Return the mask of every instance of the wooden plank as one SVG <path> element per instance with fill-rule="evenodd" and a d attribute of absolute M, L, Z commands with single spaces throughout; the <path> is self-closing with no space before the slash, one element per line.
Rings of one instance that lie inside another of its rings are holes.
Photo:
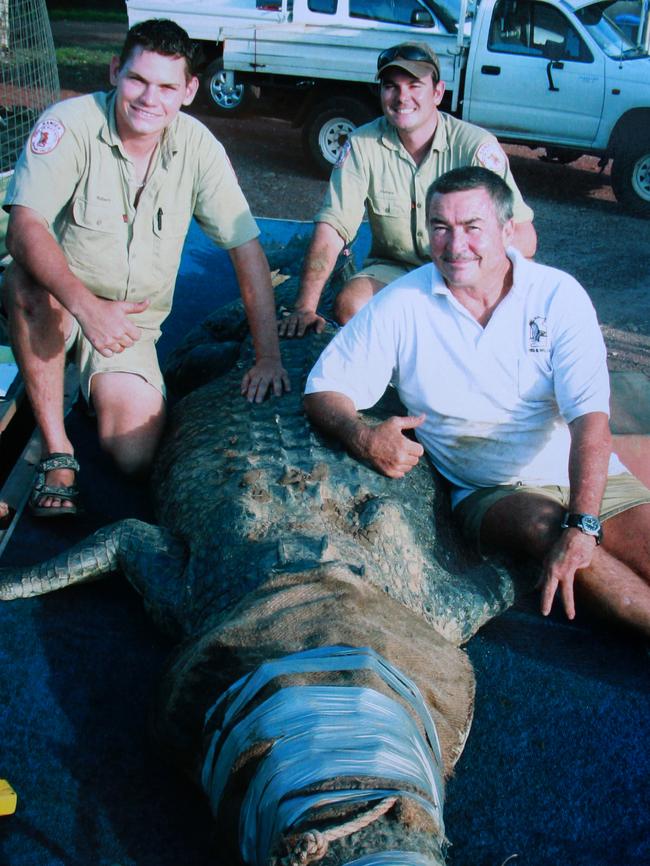
<path fill-rule="evenodd" d="M 0 401 L 0 436 L 7 428 L 15 416 L 22 403 L 25 398 L 24 384 L 20 380 L 14 389 L 12 395 L 8 398 Z"/>

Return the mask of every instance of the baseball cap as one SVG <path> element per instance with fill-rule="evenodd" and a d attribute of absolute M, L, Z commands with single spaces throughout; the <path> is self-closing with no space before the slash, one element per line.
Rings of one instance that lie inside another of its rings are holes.
<path fill-rule="evenodd" d="M 440 80 L 440 67 L 438 57 L 432 48 L 425 43 L 406 42 L 386 49 L 379 54 L 377 62 L 377 78 L 381 77 L 382 73 L 389 67 L 394 66 L 401 68 L 417 78 L 422 78 L 432 74 L 436 80 Z"/>

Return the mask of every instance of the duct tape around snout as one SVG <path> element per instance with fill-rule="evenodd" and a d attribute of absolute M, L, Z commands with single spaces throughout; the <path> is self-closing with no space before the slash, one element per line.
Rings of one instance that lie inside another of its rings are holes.
<path fill-rule="evenodd" d="M 256 743 L 269 741 L 273 744 L 257 767 L 241 806 L 239 834 L 241 855 L 247 864 L 262 866 L 268 861 L 273 840 L 291 828 L 311 809 L 330 804 L 366 802 L 396 795 L 414 799 L 428 812 L 438 829 L 440 839 L 444 839 L 442 761 L 435 725 L 415 683 L 370 648 L 355 648 L 336 646 L 295 653 L 264 664 L 232 685 L 206 713 L 206 731 L 209 741 L 201 779 L 216 816 L 223 793 L 236 759 Z M 425 740 L 412 715 L 397 701 L 371 688 L 351 686 L 290 686 L 279 690 L 249 712 L 246 707 L 267 684 L 279 676 L 328 671 L 362 670 L 371 670 L 408 704 L 426 732 Z M 330 790 L 303 796 L 290 794 L 318 782 L 345 776 L 379 777 L 394 780 L 395 788 Z M 413 852 L 393 852 L 389 861 L 397 866 L 429 866 L 429 860 Z M 374 855 L 353 862 L 362 866 L 389 862 Z M 219 727 L 210 733 L 210 722 L 217 713 L 222 717 Z M 415 787 L 421 794 L 402 789 L 405 784 Z"/>

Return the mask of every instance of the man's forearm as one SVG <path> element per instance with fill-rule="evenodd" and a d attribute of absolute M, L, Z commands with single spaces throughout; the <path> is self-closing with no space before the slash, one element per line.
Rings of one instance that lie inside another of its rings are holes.
<path fill-rule="evenodd" d="M 29 209 L 14 205 L 11 213 L 7 236 L 7 248 L 14 259 L 30 276 L 35 282 L 46 290 L 74 316 L 79 318 L 85 306 L 95 297 L 80 280 L 72 273 L 62 249 L 49 231 L 44 219 Z"/>
<path fill-rule="evenodd" d="M 259 243 L 256 239 L 229 251 L 239 284 L 240 291 L 250 328 L 257 360 L 264 358 L 280 358 L 280 348 L 277 334 L 275 304 L 268 263 Z"/>
<path fill-rule="evenodd" d="M 300 288 L 294 307 L 315 312 L 317 308 L 323 290 L 334 268 L 337 259 L 344 245 L 343 240 L 332 226 L 326 223 L 317 223 L 314 233 L 303 264 Z"/>
<path fill-rule="evenodd" d="M 571 444 L 569 459 L 570 502 L 568 509 L 572 512 L 598 515 L 607 479 L 609 460 L 611 452 L 611 436 L 608 419 L 605 413 L 593 412 L 579 417 L 570 424 Z"/>
<path fill-rule="evenodd" d="M 422 445 L 408 437 L 405 433 L 421 425 L 425 420 L 424 416 L 393 416 L 376 425 L 367 424 L 358 414 L 352 401 L 341 392 L 322 392 L 305 396 L 305 409 L 312 423 L 326 433 L 340 440 L 355 457 L 367 462 L 380 472 L 392 478 L 401 478 L 415 466 L 424 452 Z"/>
<path fill-rule="evenodd" d="M 352 401 L 346 396 L 338 392 L 321 392 L 305 395 L 304 401 L 305 410 L 311 422 L 323 432 L 341 441 L 344 446 L 358 457 L 363 458 L 367 456 L 364 452 L 364 440 L 369 429 L 368 425 L 360 418 Z"/>

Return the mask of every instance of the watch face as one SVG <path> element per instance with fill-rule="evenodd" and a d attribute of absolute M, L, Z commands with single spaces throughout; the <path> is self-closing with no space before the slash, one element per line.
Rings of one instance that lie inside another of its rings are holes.
<path fill-rule="evenodd" d="M 584 515 L 581 520 L 582 526 L 584 530 L 590 533 L 598 533 L 600 530 L 600 521 L 596 517 L 589 515 Z"/>

